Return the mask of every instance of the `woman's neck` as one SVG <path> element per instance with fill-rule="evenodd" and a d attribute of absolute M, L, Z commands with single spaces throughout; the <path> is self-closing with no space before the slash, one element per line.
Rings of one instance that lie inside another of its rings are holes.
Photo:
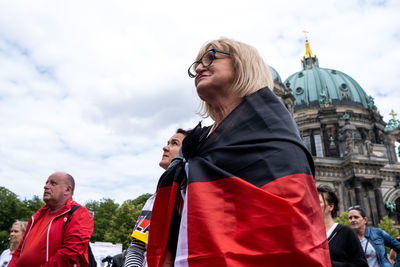
<path fill-rule="evenodd" d="M 355 229 L 355 231 L 360 241 L 364 236 L 366 227 L 365 226 L 359 229 Z"/>
<path fill-rule="evenodd" d="M 233 97 L 233 96 L 228 99 L 220 100 L 219 100 L 217 104 L 213 105 L 212 106 L 212 107 L 214 111 L 214 117 L 215 125 L 214 129 L 235 109 L 243 100 L 243 98 L 239 97 Z"/>
<path fill-rule="evenodd" d="M 18 244 L 14 242 L 12 243 L 10 243 L 10 249 L 9 247 L 11 255 L 17 248 L 18 246 Z"/>
<path fill-rule="evenodd" d="M 329 217 L 324 217 L 324 221 L 326 230 L 327 232 L 335 223 L 335 222 L 331 216 L 327 216 Z"/>

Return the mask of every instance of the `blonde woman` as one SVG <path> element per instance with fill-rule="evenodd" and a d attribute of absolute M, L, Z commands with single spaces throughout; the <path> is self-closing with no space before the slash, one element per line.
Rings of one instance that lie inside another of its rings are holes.
<path fill-rule="evenodd" d="M 13 223 L 13 224 L 10 231 L 10 247 L 1 254 L 0 259 L 0 267 L 4 267 L 7 266 L 12 257 L 12 254 L 18 247 L 26 230 L 27 222 L 23 221 L 17 221 Z"/>
<path fill-rule="evenodd" d="M 272 92 L 273 82 L 269 68 L 255 49 L 247 44 L 225 38 L 208 42 L 201 48 L 195 60 L 188 69 L 189 76 L 193 78 L 197 93 L 203 104 L 202 115 L 211 117 L 214 122 L 210 127 L 197 126 L 185 139 L 182 147 L 183 159 L 167 170 L 160 179 L 152 213 L 147 258 L 150 266 L 271 266 L 309 266 L 330 266 L 328 245 L 313 175 L 314 169 L 312 158 L 303 144 L 296 126 L 290 113 Z"/>

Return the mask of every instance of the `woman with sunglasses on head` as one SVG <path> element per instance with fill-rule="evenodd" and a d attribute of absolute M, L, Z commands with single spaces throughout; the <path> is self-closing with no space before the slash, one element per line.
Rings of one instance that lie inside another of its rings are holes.
<path fill-rule="evenodd" d="M 149 229 L 151 218 L 151 213 L 155 196 L 155 194 L 149 198 L 145 204 L 138 219 L 131 236 L 132 241 L 126 252 L 124 263 L 124 267 L 138 267 L 147 266 L 145 258 L 146 247 L 148 242 Z M 159 166 L 166 170 L 169 166 L 175 157 L 179 157 L 180 150 L 183 141 L 187 134 L 190 133 L 190 130 L 184 130 L 179 128 L 173 136 L 168 140 L 167 145 L 163 147 L 163 153 Z"/>
<path fill-rule="evenodd" d="M 394 249 L 398 254 L 397 261 L 398 263 L 400 248 L 400 242 L 397 241 L 382 229 L 378 228 L 366 227 L 368 219 L 364 210 L 358 205 L 349 208 L 348 210 L 349 216 L 349 222 L 351 227 L 356 233 L 361 243 L 362 248 L 365 254 L 367 260 L 370 267 L 392 267 L 392 265 L 389 261 L 388 257 L 386 253 L 385 246 Z M 396 267 L 400 266 L 400 264 L 396 263 Z"/>
<path fill-rule="evenodd" d="M 272 91 L 273 81 L 269 69 L 255 48 L 243 43 L 224 38 L 206 43 L 200 50 L 195 61 L 188 70 L 189 77 L 193 78 L 197 93 L 202 102 L 202 115 L 209 117 L 214 121 L 213 126 L 203 127 L 199 124 L 184 140 L 182 148 L 183 158 L 173 168 L 169 168 L 161 177 L 153 210 L 147 255 L 149 266 L 165 266 L 166 255 L 172 254 L 173 262 L 168 266 L 291 266 L 330 266 L 329 250 L 313 176 L 314 172 L 312 157 L 304 146 L 295 123 L 290 113 Z"/>
<path fill-rule="evenodd" d="M 351 228 L 337 223 L 334 220 L 337 216 L 339 200 L 338 199 L 332 188 L 326 185 L 321 185 L 317 188 L 319 195 L 320 203 L 323 215 L 329 246 L 332 267 L 342 267 L 346 266 L 351 267 L 363 267 L 361 266 L 369 267 L 357 236 Z"/>

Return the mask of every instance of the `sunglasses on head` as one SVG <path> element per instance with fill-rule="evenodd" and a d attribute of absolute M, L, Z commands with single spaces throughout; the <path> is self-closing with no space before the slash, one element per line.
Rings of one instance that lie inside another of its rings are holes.
<path fill-rule="evenodd" d="M 356 209 L 356 210 L 360 210 L 361 208 L 361 206 L 359 205 L 355 205 L 350 207 L 349 206 L 348 211 Z"/>

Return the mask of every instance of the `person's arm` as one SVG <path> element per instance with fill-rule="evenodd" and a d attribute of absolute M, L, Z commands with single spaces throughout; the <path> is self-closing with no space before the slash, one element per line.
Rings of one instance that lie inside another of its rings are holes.
<path fill-rule="evenodd" d="M 381 230 L 380 233 L 382 236 L 383 237 L 385 246 L 386 246 L 392 249 L 399 254 L 400 252 L 400 242 L 395 239 L 388 234 L 388 233 L 383 230 L 379 229 Z"/>
<path fill-rule="evenodd" d="M 73 266 L 73 264 L 78 264 L 83 254 L 87 253 L 88 249 L 88 244 L 93 231 L 94 226 L 93 219 L 90 213 L 86 208 L 82 206 L 78 209 L 71 215 L 70 220 L 65 226 L 62 237 L 63 238 L 61 247 L 42 267 L 59 266 Z"/>
<path fill-rule="evenodd" d="M 131 243 L 126 252 L 124 267 L 142 267 L 143 265 L 144 258 L 144 254 L 146 250 L 146 244 L 143 242 L 139 240 L 134 238 Z"/>

